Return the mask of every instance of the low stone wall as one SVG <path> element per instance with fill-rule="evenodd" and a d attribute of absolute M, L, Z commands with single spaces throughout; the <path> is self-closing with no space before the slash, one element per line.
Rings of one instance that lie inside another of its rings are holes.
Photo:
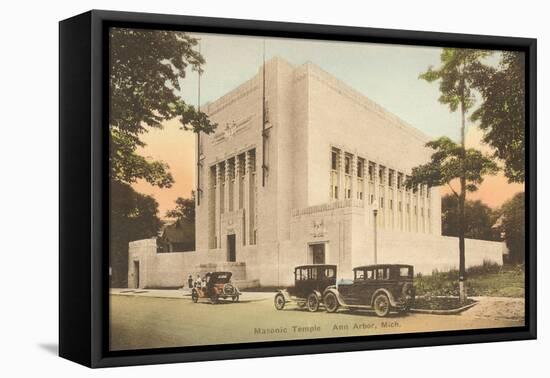
<path fill-rule="evenodd" d="M 129 243 L 129 261 L 128 282 L 130 288 L 136 288 L 138 284 L 140 288 L 169 288 L 187 286 L 187 281 L 189 274 L 195 279 L 198 273 L 202 276 L 206 273 L 212 271 L 232 271 L 234 281 L 243 281 L 247 279 L 246 272 L 246 264 L 242 262 L 222 262 L 225 255 L 221 250 L 157 253 L 156 239 L 145 239 Z M 136 270 L 136 261 L 139 266 L 139 274 Z M 135 280 L 139 277 L 139 283 Z"/>
<path fill-rule="evenodd" d="M 414 265 L 415 271 L 424 274 L 431 274 L 434 270 L 445 271 L 458 268 L 459 258 L 459 243 L 458 238 L 454 237 L 431 235 L 427 234 L 399 233 L 386 232 L 383 231 L 379 233 L 378 263 L 405 263 Z M 503 261 L 503 253 L 507 251 L 505 243 L 472 239 L 465 239 L 465 257 L 466 267 L 481 265 L 485 261 L 496 263 L 502 265 Z"/>
<path fill-rule="evenodd" d="M 135 288 L 138 283 L 140 288 L 163 288 L 187 286 L 187 277 L 191 274 L 193 278 L 211 271 L 232 271 L 234 281 L 247 282 L 257 280 L 263 286 L 284 286 L 291 285 L 293 281 L 293 268 L 297 265 L 308 263 L 306 256 L 307 245 L 297 244 L 289 242 L 271 245 L 248 246 L 239 250 L 239 259 L 243 262 L 225 262 L 225 250 L 211 250 L 187 252 L 156 253 L 156 239 L 134 241 L 129 244 L 129 265 L 128 280 L 130 288 Z M 416 273 L 431 274 L 434 270 L 445 271 L 458 268 L 458 238 L 424 234 L 391 232 L 382 230 L 378 234 L 378 263 L 401 263 L 414 265 Z M 506 248 L 504 243 L 470 239 L 466 239 L 466 267 L 481 265 L 485 261 L 502 264 Z M 353 247 L 351 260 L 339 270 L 338 277 L 351 278 L 352 274 L 351 267 L 373 264 L 373 241 L 369 240 Z M 331 254 L 335 260 L 328 263 L 337 263 L 339 243 L 334 243 Z M 136 270 L 139 265 L 139 284 Z"/>

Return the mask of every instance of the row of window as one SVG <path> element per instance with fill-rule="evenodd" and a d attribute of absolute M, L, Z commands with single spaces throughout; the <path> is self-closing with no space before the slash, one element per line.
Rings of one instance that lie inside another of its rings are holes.
<path fill-rule="evenodd" d="M 405 188 L 405 181 L 411 177 L 393 169 L 389 169 L 382 165 L 378 165 L 378 181 L 380 185 L 387 185 L 390 187 L 395 187 L 400 190 Z M 361 179 L 367 176 L 370 182 L 374 182 L 375 180 L 376 163 L 357 156 L 357 169 L 356 173 L 357 177 Z M 334 172 L 339 173 L 340 170 L 339 157 L 342 152 L 336 148 L 332 148 L 331 155 L 331 170 Z M 352 176 L 352 165 L 353 155 L 349 153 L 344 153 L 344 174 L 348 176 Z M 429 192 L 425 186 L 421 185 L 418 189 L 423 196 L 425 191 L 428 197 L 429 196 Z"/>
<path fill-rule="evenodd" d="M 257 194 L 256 175 L 256 152 L 254 148 L 241 154 L 231 157 L 224 161 L 210 166 L 209 197 L 209 248 L 218 248 L 220 244 L 218 240 L 221 214 L 234 211 L 236 205 L 238 209 L 245 209 L 248 214 L 248 221 L 243 220 L 242 229 L 242 239 L 243 245 L 249 244 L 253 245 L 257 243 L 256 220 Z M 245 187 L 246 163 L 249 167 L 249 174 L 248 187 Z M 218 206 L 220 216 L 216 217 L 216 206 Z M 225 203 L 225 195 L 226 191 L 228 195 L 228 204 Z M 248 200 L 245 204 L 245 190 L 248 194 Z M 235 183 L 238 178 L 238 191 L 235 187 Z M 238 201 L 235 205 L 235 197 L 237 196 Z"/>
<path fill-rule="evenodd" d="M 374 184 L 375 180 L 375 174 L 378 174 L 378 185 L 385 186 L 399 190 L 411 191 L 405 187 L 405 182 L 411 177 L 392 169 L 390 169 L 360 157 L 357 157 L 357 169 L 355 173 L 357 181 L 357 199 L 362 200 L 364 196 L 363 191 L 365 176 L 370 184 Z M 331 191 L 330 195 L 332 199 L 339 199 L 340 187 L 339 189 L 341 171 L 340 166 L 340 158 L 342 151 L 336 148 L 332 148 L 331 153 Z M 352 199 L 352 191 L 351 186 L 354 174 L 352 169 L 353 155 L 349 153 L 344 152 L 343 167 L 344 178 L 343 179 L 344 189 L 343 194 L 346 199 Z M 420 185 L 417 190 L 412 190 L 416 195 L 429 197 L 430 193 L 429 188 L 424 185 Z M 373 196 L 371 193 L 371 203 L 373 202 Z"/>

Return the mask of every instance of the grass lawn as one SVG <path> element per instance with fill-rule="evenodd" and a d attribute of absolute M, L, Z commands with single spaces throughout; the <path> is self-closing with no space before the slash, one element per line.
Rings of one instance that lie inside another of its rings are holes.
<path fill-rule="evenodd" d="M 520 297 L 524 297 L 525 278 L 524 274 L 524 270 L 522 266 L 501 267 L 495 264 L 486 263 L 481 266 L 472 267 L 467 270 L 467 279 L 466 284 L 468 296 Z M 435 272 L 430 276 L 417 275 L 415 278 L 416 295 L 449 296 L 458 296 L 458 271 L 453 270 L 448 272 Z"/>

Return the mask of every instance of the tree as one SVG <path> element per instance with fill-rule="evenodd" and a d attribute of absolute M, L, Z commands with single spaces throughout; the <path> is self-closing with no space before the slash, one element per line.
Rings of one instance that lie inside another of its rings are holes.
<path fill-rule="evenodd" d="M 215 130 L 216 125 L 210 122 L 207 116 L 181 100 L 177 93 L 189 67 L 200 72 L 205 59 L 195 50 L 197 40 L 182 32 L 117 28 L 110 28 L 110 61 L 109 65 L 110 89 L 109 115 L 110 147 L 109 163 L 111 195 L 111 242 L 110 257 L 113 276 L 112 285 L 126 285 L 128 242 L 142 238 L 156 236 L 161 223 L 158 216 L 157 205 L 153 198 L 136 193 L 130 186 L 140 179 L 160 188 L 170 187 L 175 182 L 165 162 L 152 160 L 139 155 L 137 149 L 146 146 L 140 137 L 151 128 L 162 128 L 162 122 L 175 118 L 180 120 L 181 129 L 188 131 L 210 133 Z"/>
<path fill-rule="evenodd" d="M 166 217 L 177 220 L 174 224 L 167 226 L 159 242 L 159 246 L 164 252 L 177 251 L 190 251 L 195 249 L 195 193 L 193 190 L 190 198 L 186 198 L 178 197 L 175 201 L 176 205 L 174 209 L 167 211 Z M 167 245 L 171 244 L 174 249 L 169 249 Z"/>
<path fill-rule="evenodd" d="M 504 203 L 501 209 L 502 217 L 502 230 L 504 230 L 506 243 L 509 251 L 509 262 L 516 264 L 522 264 L 525 260 L 525 193 L 521 192 L 516 194 L 513 198 Z"/>
<path fill-rule="evenodd" d="M 112 270 L 111 283 L 111 287 L 127 287 L 128 259 L 128 242 L 146 238 L 156 237 L 161 227 L 161 222 L 158 216 L 158 204 L 153 197 L 144 195 L 136 192 L 130 185 L 114 181 L 111 183 L 110 194 L 111 200 L 110 209 L 110 265 Z"/>
<path fill-rule="evenodd" d="M 451 112 L 459 110 L 461 114 L 460 143 L 459 148 L 453 151 L 452 155 L 459 164 L 446 174 L 459 180 L 460 188 L 458 192 L 454 191 L 458 198 L 459 234 L 459 279 L 460 301 L 466 301 L 466 291 L 464 285 L 466 271 L 465 266 L 465 221 L 464 206 L 466 198 L 467 186 L 467 161 L 473 159 L 473 155 L 468 158 L 465 144 L 466 114 L 474 104 L 475 97 L 472 91 L 473 77 L 475 70 L 479 69 L 479 60 L 489 55 L 488 51 L 467 49 L 444 48 L 441 54 L 441 66 L 437 69 L 431 67 L 419 77 L 429 82 L 439 81 L 440 96 L 438 102 L 448 105 Z M 477 163 L 484 163 L 478 159 Z"/>
<path fill-rule="evenodd" d="M 479 200 L 474 201 L 468 200 L 465 203 L 465 237 L 475 239 L 498 241 L 500 238 L 499 232 L 492 227 L 496 222 L 499 215 L 488 206 Z M 441 209 L 442 215 L 442 234 L 448 236 L 458 237 L 459 233 L 458 228 L 458 198 L 453 194 L 443 196 Z"/>
<path fill-rule="evenodd" d="M 197 132 L 212 133 L 217 125 L 210 122 L 207 116 L 181 100 L 175 92 L 181 90 L 180 81 L 184 79 L 188 67 L 199 71 L 205 59 L 194 49 L 198 41 L 183 32 L 118 28 L 110 28 L 110 98 L 109 121 L 111 136 L 110 172 L 112 180 L 131 184 L 142 178 L 154 186 L 169 187 L 174 182 L 165 163 L 146 159 L 136 153 L 137 148 L 145 145 L 139 137 L 149 128 L 161 128 L 163 121 L 178 118 L 182 129 Z"/>
<path fill-rule="evenodd" d="M 167 211 L 166 217 L 170 218 L 174 218 L 181 221 L 195 222 L 195 193 L 193 190 L 191 193 L 191 198 L 185 198 L 179 197 L 175 200 L 176 206 L 174 209 Z"/>
<path fill-rule="evenodd" d="M 501 56 L 501 60 L 498 67 L 494 67 L 478 63 L 478 67 L 473 76 L 473 85 L 481 95 L 482 102 L 478 109 L 472 113 L 471 119 L 479 122 L 480 129 L 484 131 L 484 141 L 494 148 L 494 156 L 505 162 L 504 173 L 510 182 L 524 182 L 525 176 L 525 54 L 521 52 L 504 51 Z"/>

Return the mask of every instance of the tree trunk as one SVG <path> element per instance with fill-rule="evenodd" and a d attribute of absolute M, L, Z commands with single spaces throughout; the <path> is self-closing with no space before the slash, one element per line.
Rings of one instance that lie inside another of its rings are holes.
<path fill-rule="evenodd" d="M 466 279 L 465 258 L 465 200 L 466 194 L 465 187 L 466 185 L 464 176 L 460 180 L 461 192 L 459 198 L 458 204 L 459 210 L 459 228 L 458 232 L 459 236 L 459 294 L 460 300 L 463 304 L 466 300 L 466 292 L 465 283 Z"/>
<path fill-rule="evenodd" d="M 460 178 L 460 193 L 458 201 L 459 219 L 458 226 L 459 246 L 459 294 L 460 302 L 463 303 L 466 301 L 466 289 L 465 284 L 466 278 L 465 255 L 465 211 L 466 189 L 466 180 L 464 168 L 462 164 L 462 170 Z M 462 96 L 461 107 L 461 131 L 462 163 L 464 165 L 465 153 L 465 111 L 464 96 Z"/>

